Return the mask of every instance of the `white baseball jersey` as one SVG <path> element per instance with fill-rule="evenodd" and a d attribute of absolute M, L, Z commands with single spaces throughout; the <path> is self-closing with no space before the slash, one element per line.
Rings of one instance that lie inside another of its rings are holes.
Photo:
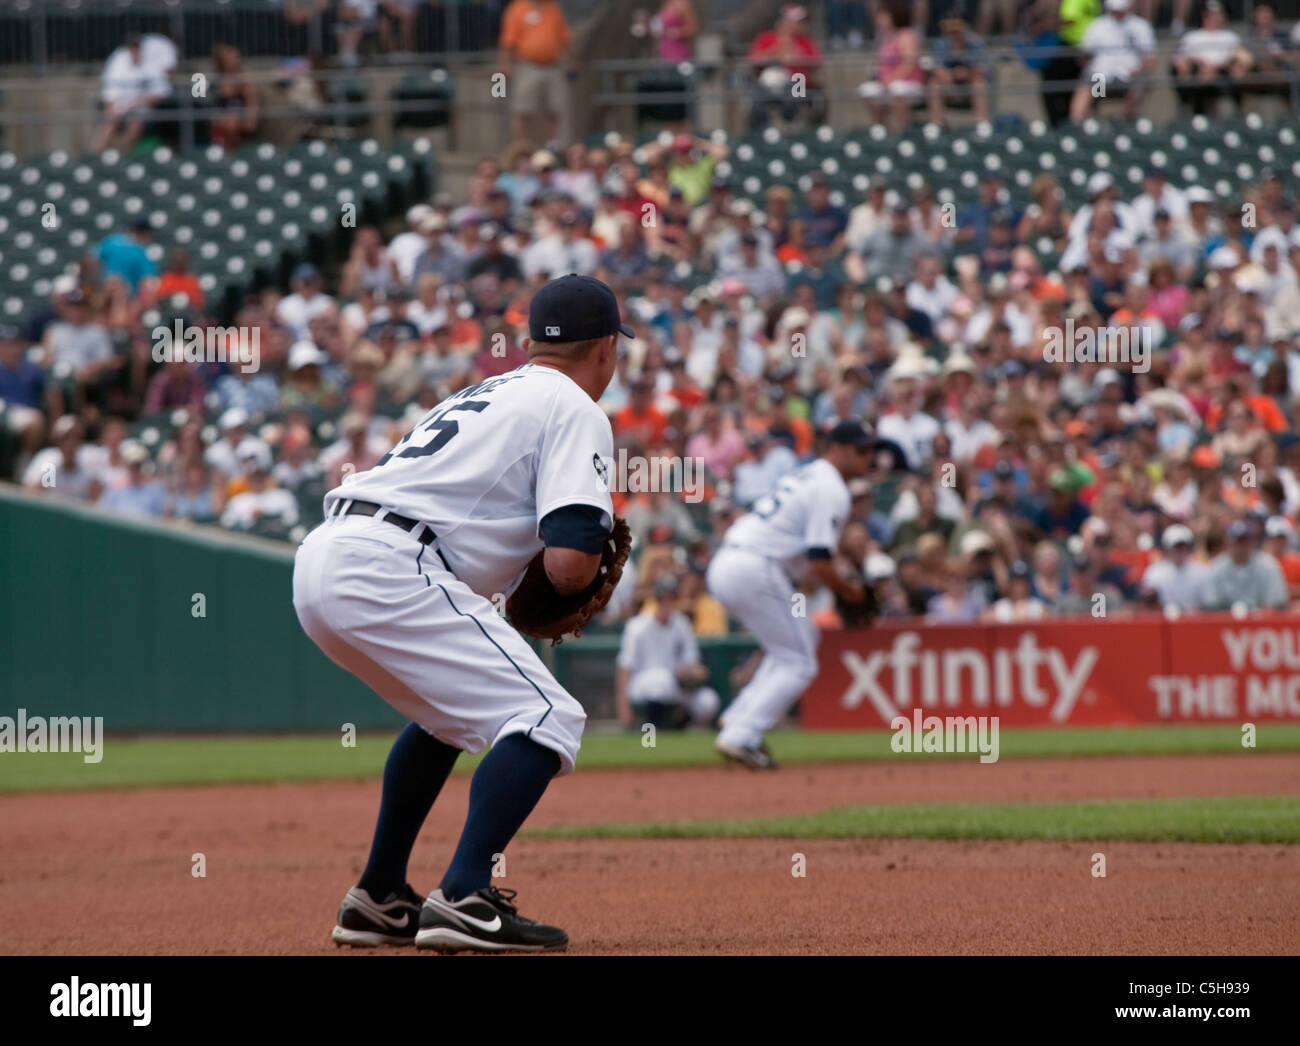
<path fill-rule="evenodd" d="M 367 501 L 427 524 L 437 536 L 437 547 L 451 571 L 473 591 L 486 597 L 513 592 L 530 560 L 542 549 L 539 522 L 553 510 L 570 505 L 590 505 L 602 510 L 606 527 L 612 526 L 613 509 L 608 486 L 608 464 L 613 458 L 613 437 L 608 417 L 573 380 L 556 369 L 530 364 L 464 389 L 439 403 L 373 468 L 352 476 L 325 496 L 326 516 L 339 498 Z"/>
<path fill-rule="evenodd" d="M 750 512 L 735 522 L 726 533 L 723 546 L 741 548 L 778 561 L 789 577 L 797 581 L 807 570 L 807 551 L 822 548 L 835 552 L 850 511 L 851 495 L 839 471 L 825 459 L 818 459 L 784 476 L 770 493 L 758 499 Z"/>
<path fill-rule="evenodd" d="M 613 436 L 606 416 L 570 378 L 551 368 L 528 365 L 464 390 L 439 404 L 375 466 L 326 494 L 327 519 L 299 546 L 294 571 L 294 606 L 305 631 L 328 657 L 369 685 L 392 706 L 444 743 L 474 753 L 514 732 L 557 752 L 564 774 L 573 770 L 585 719 L 581 705 L 561 687 L 527 641 L 500 616 L 491 596 L 512 592 L 528 562 L 542 547 L 538 524 L 551 510 L 568 505 L 595 505 L 612 523 L 612 508 L 606 478 Z M 405 531 L 373 516 L 328 513 L 345 500 L 366 500 L 430 526 L 437 539 L 426 547 L 422 531 Z"/>

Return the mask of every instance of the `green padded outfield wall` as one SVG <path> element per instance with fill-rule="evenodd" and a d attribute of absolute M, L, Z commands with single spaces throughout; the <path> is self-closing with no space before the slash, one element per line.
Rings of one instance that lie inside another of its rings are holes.
<path fill-rule="evenodd" d="M 291 603 L 292 546 L 208 528 L 128 519 L 34 495 L 0 483 L 0 715 L 14 716 L 18 708 L 43 716 L 102 716 L 108 732 L 338 730 L 347 722 L 363 729 L 399 726 L 404 720 L 365 686 L 329 661 L 302 632 Z M 539 643 L 539 653 L 595 720 L 612 719 L 617 634 L 595 632 L 555 648 Z M 701 652 L 724 703 L 729 700 L 728 672 L 755 648 L 748 636 L 700 640 Z M 204 597 L 206 617 L 194 617 L 195 595 Z"/>
<path fill-rule="evenodd" d="M 29 494 L 0 484 L 0 715 L 12 715 L 19 706 L 34 715 L 103 715 L 106 731 L 340 729 L 344 722 L 361 728 L 399 725 L 403 720 L 387 704 L 321 654 L 301 630 L 290 600 L 293 546 L 181 525 L 131 521 Z M 194 594 L 205 596 L 206 617 L 192 615 Z"/>

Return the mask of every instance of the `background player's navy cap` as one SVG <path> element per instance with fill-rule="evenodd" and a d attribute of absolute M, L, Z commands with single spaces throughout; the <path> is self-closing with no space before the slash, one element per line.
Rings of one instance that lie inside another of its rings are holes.
<path fill-rule="evenodd" d="M 860 448 L 865 448 L 873 445 L 874 441 L 871 435 L 863 425 L 856 421 L 846 420 L 838 423 L 831 429 L 827 436 L 830 443 L 837 444 L 845 444 Z"/>
<path fill-rule="evenodd" d="M 534 342 L 551 343 L 578 342 L 619 333 L 629 338 L 636 337 L 632 329 L 622 323 L 618 303 L 613 291 L 604 282 L 589 276 L 571 274 L 549 281 L 533 295 L 529 308 L 529 336 Z"/>

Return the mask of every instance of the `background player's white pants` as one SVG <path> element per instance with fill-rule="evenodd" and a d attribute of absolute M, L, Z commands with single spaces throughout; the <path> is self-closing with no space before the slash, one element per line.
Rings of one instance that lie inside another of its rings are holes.
<path fill-rule="evenodd" d="M 793 614 L 794 585 L 777 562 L 747 550 L 720 548 L 708 568 L 707 588 L 754 637 L 765 652 L 758 670 L 723 713 L 720 739 L 730 744 L 752 747 L 761 743 L 764 732 L 772 728 L 792 706 L 817 673 L 818 628 L 805 616 L 797 617 Z"/>
<path fill-rule="evenodd" d="M 308 535 L 296 553 L 293 602 L 304 630 L 331 660 L 356 675 L 405 716 L 448 745 L 473 753 L 511 733 L 522 733 L 560 755 L 563 773 L 572 772 L 585 720 L 583 708 L 556 681 L 524 639 L 496 613 L 491 601 L 473 592 L 444 568 L 434 544 L 426 547 L 391 524 L 361 515 L 329 519 Z"/>

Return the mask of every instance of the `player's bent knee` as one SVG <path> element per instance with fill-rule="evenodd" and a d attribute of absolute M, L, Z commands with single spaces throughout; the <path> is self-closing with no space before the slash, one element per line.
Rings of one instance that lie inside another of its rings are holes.
<path fill-rule="evenodd" d="M 790 665 L 792 673 L 797 676 L 802 686 L 808 686 L 817 675 L 818 665 L 815 658 L 801 658 Z"/>
<path fill-rule="evenodd" d="M 503 738 L 516 733 L 525 735 L 532 741 L 556 752 L 561 764 L 557 776 L 562 776 L 574 771 L 587 716 L 578 701 L 566 693 L 549 697 L 550 705 L 541 719 L 535 722 L 525 717 L 515 717 L 504 724 L 492 741 L 493 746 Z"/>

